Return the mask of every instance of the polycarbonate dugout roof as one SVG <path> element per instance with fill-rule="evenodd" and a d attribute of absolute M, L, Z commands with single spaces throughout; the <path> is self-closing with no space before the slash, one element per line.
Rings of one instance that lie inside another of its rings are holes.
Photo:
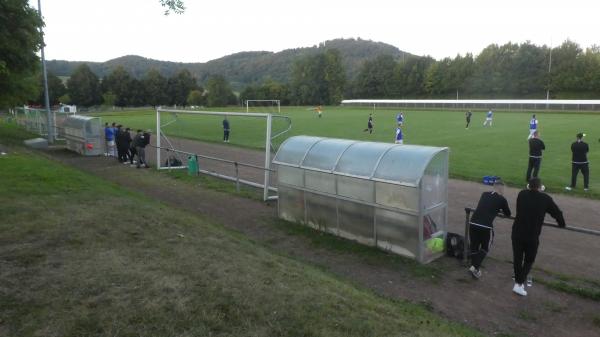
<path fill-rule="evenodd" d="M 288 139 L 281 145 L 273 161 L 275 164 L 353 176 L 367 179 L 382 180 L 399 184 L 417 186 L 429 163 L 438 153 L 447 150 L 447 148 L 424 146 L 405 145 L 337 139 L 303 136 L 296 136 Z"/>

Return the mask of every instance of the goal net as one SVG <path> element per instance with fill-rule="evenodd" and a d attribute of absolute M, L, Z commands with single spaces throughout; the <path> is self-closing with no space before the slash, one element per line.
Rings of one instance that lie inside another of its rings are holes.
<path fill-rule="evenodd" d="M 281 112 L 280 100 L 246 100 L 245 102 L 246 112 L 269 113 L 276 113 L 280 114 Z"/>
<path fill-rule="evenodd" d="M 270 192 L 276 191 L 271 171 L 271 157 L 282 140 L 280 136 L 291 129 L 290 117 L 267 113 L 223 112 L 210 111 L 172 110 L 158 108 L 156 112 L 156 163 L 158 170 L 171 169 L 186 169 L 210 175 L 263 189 L 264 200 L 272 199 Z"/>

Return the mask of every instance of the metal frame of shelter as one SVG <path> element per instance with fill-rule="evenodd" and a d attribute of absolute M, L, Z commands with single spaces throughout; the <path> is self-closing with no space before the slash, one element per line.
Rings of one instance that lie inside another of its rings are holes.
<path fill-rule="evenodd" d="M 429 108 L 494 109 L 523 110 L 528 109 L 539 110 L 537 109 L 554 110 L 574 110 L 595 111 L 600 110 L 600 100 L 526 100 L 492 99 L 488 100 L 480 99 L 431 99 L 427 100 L 409 99 L 351 99 L 341 101 L 341 105 L 353 105 L 374 107 L 395 107 L 418 108 Z"/>
<path fill-rule="evenodd" d="M 171 121 L 161 125 L 161 112 L 166 113 L 200 115 L 227 116 L 235 116 L 261 118 L 266 118 L 265 153 L 264 167 L 260 169 L 264 171 L 264 184 L 249 183 L 236 177 L 222 175 L 218 175 L 222 178 L 236 181 L 253 186 L 260 186 L 263 190 L 263 197 L 264 201 L 275 199 L 269 196 L 269 191 L 274 189 L 268 185 L 270 184 L 271 170 L 270 166 L 271 162 L 271 158 L 272 140 L 287 132 L 291 129 L 291 120 L 288 116 L 275 115 L 268 113 L 223 112 L 204 111 L 175 110 L 156 108 L 156 140 L 157 144 L 156 149 L 156 166 L 158 170 L 165 170 L 181 168 L 187 168 L 187 166 L 173 167 L 167 167 L 161 166 L 161 150 L 171 151 L 177 153 L 192 154 L 176 150 L 172 143 L 166 135 L 160 130 L 175 121 Z M 273 118 L 282 118 L 288 121 L 288 128 L 272 136 L 272 122 Z M 166 148 L 161 146 L 161 139 L 164 139 L 168 145 Z M 207 157 L 195 154 L 196 157 Z M 253 166 L 249 165 L 244 166 Z"/>
<path fill-rule="evenodd" d="M 278 198 L 278 213 L 280 217 L 365 244 L 377 247 L 427 263 L 440 256 L 441 251 L 434 251 L 430 245 L 433 239 L 444 240 L 447 222 L 448 192 L 448 148 L 380 143 L 304 136 L 289 137 L 282 145 L 272 162 L 277 165 Z"/>

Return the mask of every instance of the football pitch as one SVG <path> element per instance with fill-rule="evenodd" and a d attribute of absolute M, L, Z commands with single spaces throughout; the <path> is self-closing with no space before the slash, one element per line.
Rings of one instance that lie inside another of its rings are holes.
<path fill-rule="evenodd" d="M 517 187 L 526 185 L 525 176 L 528 160 L 528 124 L 533 112 L 517 112 L 495 111 L 492 127 L 484 127 L 485 111 L 474 111 L 469 130 L 465 129 L 464 111 L 439 110 L 434 111 L 402 109 L 406 120 L 403 128 L 405 144 L 440 146 L 450 147 L 450 176 L 457 178 L 480 181 L 484 175 L 498 175 L 509 184 Z M 546 145 L 539 175 L 549 191 L 562 191 L 570 183 L 571 169 L 571 155 L 570 146 L 578 132 L 586 133 L 585 141 L 590 145 L 590 191 L 584 193 L 581 173 L 578 180 L 577 189 L 570 193 L 600 198 L 600 184 L 595 173 L 595 163 L 600 163 L 600 154 L 597 150 L 600 133 L 595 130 L 600 120 L 600 115 L 562 112 L 558 113 L 535 112 L 539 123 L 540 137 Z M 393 143 L 396 126 L 395 117 L 399 109 L 356 107 L 325 107 L 321 118 L 313 111 L 306 107 L 282 107 L 282 114 L 292 119 L 292 130 L 273 141 L 275 147 L 288 137 L 296 135 L 307 135 Z M 162 130 L 168 135 L 213 142 L 221 142 L 222 136 L 221 117 L 180 114 L 176 116 L 162 113 L 162 124 L 171 123 Z M 264 148 L 265 136 L 265 120 L 245 117 L 230 117 L 231 131 L 230 144 L 253 148 Z M 155 112 L 146 110 L 102 113 L 103 122 L 116 122 L 132 128 L 155 129 L 156 120 Z M 273 134 L 285 129 L 287 123 L 280 119 L 273 119 Z M 374 130 L 372 134 L 365 132 L 369 113 L 373 113 Z M 253 108 L 251 112 L 275 112 L 268 109 Z M 220 111 L 242 111 L 241 109 L 227 108 Z"/>

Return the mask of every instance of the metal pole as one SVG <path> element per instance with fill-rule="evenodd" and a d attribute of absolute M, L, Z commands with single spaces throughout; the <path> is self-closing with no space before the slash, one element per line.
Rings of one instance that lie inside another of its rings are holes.
<path fill-rule="evenodd" d="M 236 192 L 240 192 L 239 172 L 239 170 L 238 163 L 236 162 L 234 163 L 235 169 L 236 187 Z"/>
<path fill-rule="evenodd" d="M 157 141 L 156 153 L 157 163 L 156 161 L 157 170 L 161 169 L 160 168 L 161 156 L 160 158 L 161 150 L 161 134 L 160 115 L 160 111 L 158 107 L 156 110 L 156 143 Z"/>
<path fill-rule="evenodd" d="M 47 133 L 48 143 L 52 144 L 54 141 L 54 127 L 53 116 L 50 107 L 47 77 L 46 63 L 45 59 L 44 44 L 43 31 L 41 27 L 40 30 L 42 42 L 41 45 L 41 53 L 42 67 L 44 87 L 44 95 L 45 105 L 47 116 Z M 42 17 L 41 4 L 41 0 L 38 0 L 38 12 L 41 19 Z"/>
<path fill-rule="evenodd" d="M 266 133 L 265 156 L 265 166 L 264 177 L 264 187 L 263 198 L 266 202 L 268 199 L 270 179 L 270 172 L 269 170 L 270 166 L 271 134 L 272 118 L 272 114 L 268 114 L 267 117 Z"/>

